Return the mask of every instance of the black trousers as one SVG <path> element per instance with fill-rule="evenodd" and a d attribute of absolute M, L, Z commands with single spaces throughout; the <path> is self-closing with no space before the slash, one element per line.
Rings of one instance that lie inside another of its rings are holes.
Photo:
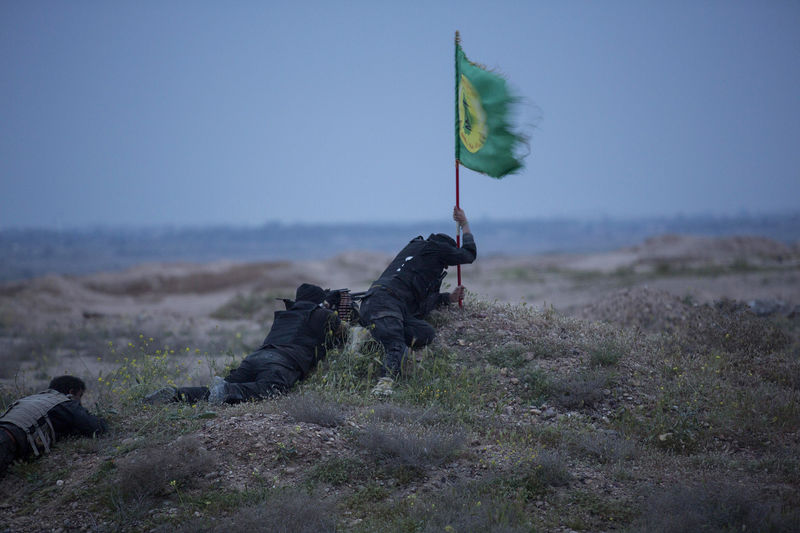
<path fill-rule="evenodd" d="M 295 383 L 300 380 L 302 376 L 300 371 L 289 367 L 291 363 L 278 353 L 269 349 L 261 349 L 247 356 L 242 362 L 239 367 L 231 371 L 225 379 L 227 383 L 226 388 L 225 403 L 237 403 L 252 400 L 259 400 L 268 399 L 288 392 Z M 192 403 L 208 399 L 209 391 L 208 387 L 182 387 L 178 389 L 179 400 Z"/>
<path fill-rule="evenodd" d="M 362 325 L 369 328 L 373 337 L 377 341 L 381 343 L 385 352 L 382 371 L 384 375 L 396 377 L 400 374 L 402 366 L 408 347 L 416 348 L 428 345 L 435 338 L 435 329 L 425 321 L 410 315 L 404 303 L 385 289 L 379 288 L 362 300 L 360 308 L 360 321 Z"/>
<path fill-rule="evenodd" d="M 15 426 L 3 424 L 0 428 L 0 475 L 3 474 L 14 460 L 25 455 L 24 450 L 19 448 L 28 445 L 24 432 Z"/>

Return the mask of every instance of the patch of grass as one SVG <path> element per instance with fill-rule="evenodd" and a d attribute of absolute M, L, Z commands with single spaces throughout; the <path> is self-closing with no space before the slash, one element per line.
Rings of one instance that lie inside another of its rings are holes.
<path fill-rule="evenodd" d="M 426 409 L 402 406 L 389 403 L 381 403 L 375 405 L 371 408 L 369 413 L 376 421 L 383 422 L 390 422 L 398 424 L 416 424 L 431 425 L 439 423 L 443 421 L 445 417 L 434 405 Z"/>
<path fill-rule="evenodd" d="M 577 436 L 572 443 L 572 448 L 581 454 L 597 461 L 602 464 L 617 463 L 636 457 L 638 450 L 636 443 L 629 439 L 625 439 L 614 432 L 600 432 L 591 434 L 583 433 Z"/>
<path fill-rule="evenodd" d="M 729 483 L 711 483 L 703 485 L 679 485 L 655 492 L 648 500 L 641 515 L 635 522 L 631 531 L 646 531 L 656 533 L 680 533 L 688 531 L 739 532 L 744 531 L 770 532 L 793 531 L 800 522 L 800 511 L 793 509 L 782 510 L 782 502 L 774 497 L 759 494 L 747 487 Z"/>
<path fill-rule="evenodd" d="M 754 448 L 769 448 L 775 434 L 794 431 L 800 428 L 800 391 L 786 389 L 770 383 L 761 383 L 745 387 L 728 385 L 704 406 L 708 411 L 708 421 L 710 433 L 728 438 L 734 438 L 739 442 Z"/>
<path fill-rule="evenodd" d="M 553 380 L 546 371 L 536 367 L 530 367 L 522 374 L 522 381 L 526 388 L 526 392 L 525 397 L 527 401 L 539 404 L 545 400 L 551 393 L 553 385 Z"/>
<path fill-rule="evenodd" d="M 423 500 L 415 497 L 413 508 L 410 513 L 414 517 L 424 526 L 418 530 L 425 533 L 442 532 L 465 532 L 492 531 L 508 533 L 527 532 L 531 531 L 529 520 L 522 505 L 491 490 L 491 484 L 482 483 L 459 482 L 436 497 Z"/>
<path fill-rule="evenodd" d="M 524 466 L 517 475 L 530 498 L 531 497 L 542 492 L 549 487 L 561 487 L 569 484 L 572 478 L 561 452 L 554 450 L 539 449 L 535 461 L 529 463 Z"/>
<path fill-rule="evenodd" d="M 344 457 L 334 457 L 325 460 L 314 465 L 309 472 L 307 478 L 308 482 L 322 482 L 335 486 L 339 486 L 353 481 L 362 480 L 367 477 L 366 466 L 361 460 Z"/>
<path fill-rule="evenodd" d="M 126 406 L 139 405 L 145 395 L 165 385 L 176 386 L 175 377 L 186 374 L 185 366 L 165 353 L 160 352 L 155 355 L 141 354 L 137 357 L 131 358 L 125 357 L 117 369 L 97 379 L 99 403 L 105 406 Z"/>
<path fill-rule="evenodd" d="M 160 529 L 163 533 L 175 531 L 179 533 L 227 533 L 231 531 L 269 531 L 277 533 L 332 533 L 337 531 L 338 514 L 334 500 L 293 488 L 281 488 L 272 490 L 264 500 L 258 503 L 237 509 L 228 517 L 194 519 L 184 523 L 177 527 L 167 527 Z"/>
<path fill-rule="evenodd" d="M 417 470 L 421 470 L 430 467 L 440 466 L 460 453 L 464 443 L 463 435 L 445 433 L 430 429 L 414 433 L 406 428 L 398 427 L 387 429 L 371 423 L 357 436 L 357 443 L 365 451 L 379 461 L 392 466 L 399 466 Z"/>
<path fill-rule="evenodd" d="M 724 351 L 739 359 L 760 358 L 767 354 L 784 349 L 789 345 L 790 338 L 770 320 L 753 315 L 746 303 L 723 299 L 711 305 L 705 305 L 691 308 L 685 320 L 675 330 L 674 337 L 685 351 L 704 353 Z"/>
<path fill-rule="evenodd" d="M 701 415 L 695 407 L 684 403 L 676 404 L 670 401 L 668 396 L 662 396 L 650 410 L 638 412 L 625 410 L 616 418 L 617 426 L 624 432 L 641 435 L 644 441 L 656 448 L 674 453 L 691 454 L 701 449 L 709 440 L 706 426 L 702 423 Z"/>
<path fill-rule="evenodd" d="M 324 400 L 319 394 L 311 393 L 292 395 L 285 399 L 283 405 L 289 415 L 296 421 L 316 424 L 325 427 L 335 427 L 341 425 L 345 419 L 345 412 L 340 404 L 335 403 Z"/>
<path fill-rule="evenodd" d="M 525 354 L 527 350 L 523 344 L 513 341 L 500 346 L 491 350 L 485 355 L 488 362 L 498 367 L 517 368 L 521 367 L 526 363 Z"/>
<path fill-rule="evenodd" d="M 347 346 L 341 349 L 329 350 L 325 359 L 319 363 L 317 370 L 304 382 L 303 387 L 323 393 L 336 395 L 349 394 L 363 395 L 369 392 L 377 379 L 377 374 L 380 367 L 383 355 L 382 346 L 369 336 L 360 346 Z"/>
<path fill-rule="evenodd" d="M 563 487 L 569 485 L 573 477 L 567 467 L 564 454 L 560 450 L 538 447 L 532 450 L 512 452 L 501 472 L 497 472 L 488 476 L 486 481 L 492 492 L 507 500 L 527 501 L 542 497 L 553 487 Z"/>
<path fill-rule="evenodd" d="M 546 336 L 533 339 L 529 345 L 530 352 L 538 359 L 553 359 L 564 355 L 568 353 L 569 347 L 562 339 L 552 338 Z"/>
<path fill-rule="evenodd" d="M 384 500 L 391 494 L 390 490 L 384 486 L 375 482 L 370 482 L 357 490 L 344 499 L 344 503 L 348 509 L 352 509 L 355 514 L 360 515 L 365 515 L 372 512 L 375 504 Z"/>
<path fill-rule="evenodd" d="M 179 438 L 166 447 L 156 446 L 141 448 L 114 461 L 115 475 L 109 476 L 101 493 L 106 499 L 107 505 L 114 510 L 118 521 L 122 523 L 138 518 L 150 508 L 152 499 L 162 497 L 175 493 L 180 500 L 180 491 L 197 485 L 205 474 L 213 470 L 216 465 L 216 458 L 202 446 L 196 438 L 188 436 Z M 108 465 L 103 465 L 103 469 L 108 471 Z"/>
<path fill-rule="evenodd" d="M 194 491 L 186 495 L 186 506 L 188 510 L 197 509 L 202 510 L 202 514 L 212 519 L 210 520 L 199 520 L 195 523 L 211 522 L 213 525 L 218 519 L 223 518 L 239 510 L 259 505 L 268 499 L 273 492 L 272 483 L 259 483 L 257 478 L 255 483 L 243 490 L 232 490 L 228 488 L 222 488 L 216 485 L 201 491 Z M 182 528 L 188 526 L 191 522 L 182 524 Z M 174 527 L 174 523 L 169 525 Z"/>
<path fill-rule="evenodd" d="M 508 498 L 496 482 L 481 480 L 477 481 L 459 480 L 451 486 L 435 492 L 412 493 L 393 501 L 385 498 L 386 491 L 383 487 L 369 488 L 364 490 L 375 496 L 368 501 L 370 507 L 364 514 L 364 519 L 351 529 L 357 532 L 389 531 L 396 532 L 461 532 L 484 531 L 514 533 L 531 531 L 530 521 L 521 502 L 512 498 Z M 356 510 L 364 509 L 365 505 L 359 505 Z"/>
<path fill-rule="evenodd" d="M 551 395 L 558 404 L 568 409 L 588 409 L 594 407 L 603 397 L 603 390 L 608 387 L 611 380 L 610 376 L 606 371 L 591 370 L 574 373 L 566 377 L 554 380 L 551 387 Z"/>
<path fill-rule="evenodd" d="M 763 358 L 763 362 L 754 369 L 758 374 L 766 380 L 779 386 L 796 391 L 800 391 L 800 351 L 797 356 L 788 360 L 773 354 Z"/>
<path fill-rule="evenodd" d="M 779 446 L 774 448 L 766 455 L 756 460 L 752 461 L 747 465 L 747 469 L 752 473 L 766 472 L 777 475 L 788 483 L 794 482 L 800 478 L 800 446 L 795 445 L 793 446 Z"/>
<path fill-rule="evenodd" d="M 590 366 L 594 368 L 599 367 L 604 367 L 615 366 L 623 356 L 624 352 L 624 347 L 614 340 L 610 339 L 605 339 L 595 346 L 589 348 L 590 362 Z"/>
<path fill-rule="evenodd" d="M 732 352 L 719 348 L 699 353 L 677 348 L 670 341 L 651 349 L 654 381 L 650 387 L 651 399 L 640 413 L 629 411 L 618 419 L 622 433 L 640 435 L 643 440 L 659 448 L 688 455 L 711 445 L 717 440 L 732 441 L 757 449 L 768 448 L 775 435 L 800 430 L 800 392 L 788 384 L 763 379 L 764 369 L 770 366 L 781 366 L 774 360 L 787 361 L 787 351 L 775 352 L 765 356 L 758 353 L 747 355 L 748 350 Z M 735 344 L 737 350 L 743 350 L 743 344 Z"/>
<path fill-rule="evenodd" d="M 577 490 L 567 494 L 566 524 L 573 529 L 593 531 L 615 529 L 622 524 L 628 523 L 635 515 L 635 508 L 628 500 L 621 500 L 609 495 L 598 493 L 594 491 Z"/>
<path fill-rule="evenodd" d="M 51 456 L 47 456 L 40 460 L 17 460 L 9 466 L 5 476 L 17 480 L 12 492 L 2 493 L 3 501 L 7 501 L 14 497 L 20 496 L 24 497 L 21 503 L 22 512 L 33 512 L 35 508 L 35 498 L 39 497 L 52 498 L 56 488 L 56 481 L 63 478 L 67 472 L 66 465 L 56 465 Z"/>
<path fill-rule="evenodd" d="M 459 365 L 454 353 L 440 348 L 429 350 L 425 359 L 409 369 L 395 386 L 394 401 L 438 409 L 449 412 L 453 422 L 464 422 L 471 418 L 476 406 L 483 403 L 482 396 L 486 388 L 486 374 L 482 369 L 470 368 Z"/>

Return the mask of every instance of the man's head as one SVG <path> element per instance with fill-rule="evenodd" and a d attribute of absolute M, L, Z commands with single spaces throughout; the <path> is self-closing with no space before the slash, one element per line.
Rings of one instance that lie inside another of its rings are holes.
<path fill-rule="evenodd" d="M 68 375 L 64 375 L 52 379 L 48 387 L 49 388 L 65 394 L 70 395 L 75 399 L 79 401 L 86 389 L 86 386 L 83 380 L 74 376 Z"/>
<path fill-rule="evenodd" d="M 437 233 L 435 234 L 430 234 L 427 240 L 432 241 L 440 242 L 448 244 L 454 247 L 457 246 L 456 241 L 446 234 L 442 233 Z"/>
<path fill-rule="evenodd" d="M 296 301 L 308 301 L 317 304 L 321 304 L 325 298 L 325 291 L 320 287 L 312 284 L 304 283 L 298 287 L 296 291 Z"/>

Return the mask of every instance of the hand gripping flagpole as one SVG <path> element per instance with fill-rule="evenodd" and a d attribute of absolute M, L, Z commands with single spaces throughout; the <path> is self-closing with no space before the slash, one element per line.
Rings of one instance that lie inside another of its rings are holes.
<path fill-rule="evenodd" d="M 460 209 L 459 190 L 459 150 L 458 129 L 459 125 L 458 106 L 458 88 L 459 80 L 458 51 L 458 47 L 460 40 L 460 36 L 457 30 L 455 36 L 456 53 L 455 68 L 456 77 L 455 92 L 455 111 L 456 133 L 456 145 L 455 174 L 456 196 L 456 207 Z M 460 222 L 456 222 L 456 239 L 457 247 L 461 247 L 461 227 Z M 460 288 L 462 282 L 461 271 L 461 264 L 457 265 L 457 283 Z M 459 296 L 459 307 L 463 308 L 463 299 Z"/>

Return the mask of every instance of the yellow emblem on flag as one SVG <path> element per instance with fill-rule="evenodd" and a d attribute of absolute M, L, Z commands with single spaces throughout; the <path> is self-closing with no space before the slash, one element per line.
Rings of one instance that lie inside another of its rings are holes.
<path fill-rule="evenodd" d="M 485 143 L 488 135 L 486 120 L 486 114 L 481 103 L 480 95 L 463 73 L 460 78 L 458 102 L 459 124 L 459 135 L 462 142 L 469 152 L 474 153 L 481 149 Z"/>

